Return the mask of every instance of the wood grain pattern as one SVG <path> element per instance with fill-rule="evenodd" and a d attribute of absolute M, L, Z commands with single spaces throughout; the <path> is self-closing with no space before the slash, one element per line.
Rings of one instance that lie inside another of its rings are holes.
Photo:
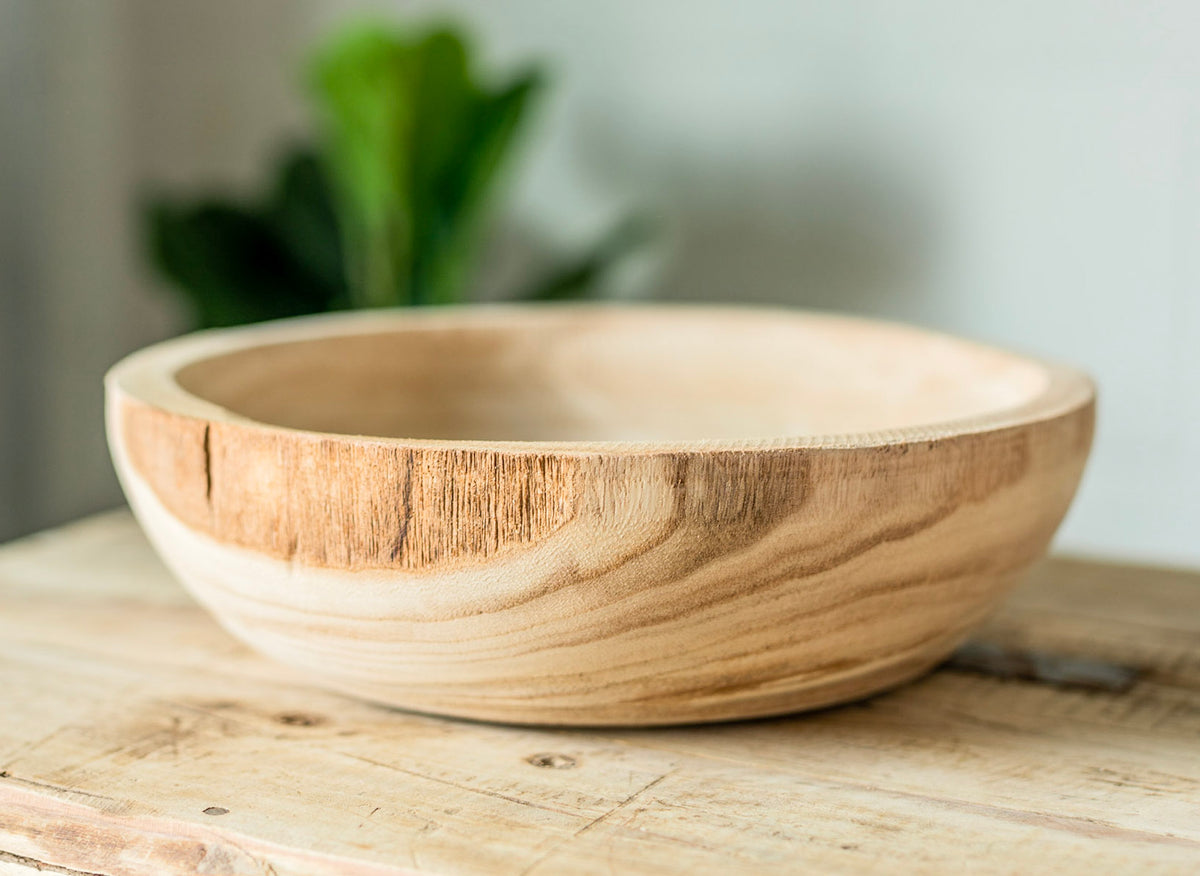
<path fill-rule="evenodd" d="M 225 634 L 176 586 L 128 515 L 118 512 L 0 549 L 0 864 L 105 874 L 492 874 L 627 873 L 631 874 L 934 873 L 1194 873 L 1200 850 L 1200 574 L 1057 560 L 1043 565 L 976 634 L 980 642 L 1134 666 L 1138 681 L 1124 693 L 1071 689 L 944 670 L 894 692 L 846 707 L 796 717 L 690 728 L 591 731 L 526 729 L 421 717 L 311 689 L 303 674 L 264 660 Z"/>
<path fill-rule="evenodd" d="M 843 701 L 910 678 L 942 659 L 1042 554 L 1072 497 L 1091 443 L 1092 386 L 1075 372 L 917 330 L 833 317 L 737 310 L 578 308 L 478 309 L 324 317 L 183 338 L 130 357 L 108 376 L 110 444 L 130 502 L 169 566 L 232 633 L 328 686 L 419 711 L 552 725 L 659 724 L 767 715 Z"/>

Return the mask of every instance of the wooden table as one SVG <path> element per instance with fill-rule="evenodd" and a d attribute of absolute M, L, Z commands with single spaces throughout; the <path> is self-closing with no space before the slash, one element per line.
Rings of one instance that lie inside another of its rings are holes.
<path fill-rule="evenodd" d="M 1051 873 L 1200 872 L 1200 575 L 1060 560 L 1046 564 L 976 638 L 984 644 L 922 682 L 856 705 L 786 719 L 669 730 L 552 731 L 493 726 L 405 714 L 323 692 L 238 645 L 193 604 L 161 567 L 130 518 L 121 511 L 0 548 L 0 869 L 24 873 L 25 865 L 62 873 L 376 874 L 418 872 L 523 874 L 600 873 L 944 872 Z"/>

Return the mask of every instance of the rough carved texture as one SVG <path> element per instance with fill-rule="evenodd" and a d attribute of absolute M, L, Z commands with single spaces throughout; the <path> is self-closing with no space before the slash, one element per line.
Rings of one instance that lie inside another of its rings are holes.
<path fill-rule="evenodd" d="M 1092 395 L 1087 381 L 1072 372 L 911 330 L 821 317 L 696 310 L 519 309 L 317 319 L 183 339 L 137 355 L 109 377 L 110 437 L 121 478 L 147 532 L 186 584 L 234 633 L 332 686 L 409 708 L 491 719 L 568 724 L 653 724 L 770 714 L 845 700 L 906 679 L 942 659 L 1045 549 L 1075 490 L 1092 437 Z M 454 440 L 356 436 L 368 424 L 387 437 L 443 428 Z M 823 425 L 832 437 L 771 431 L 805 423 Z M 546 434 L 554 441 L 511 440 L 517 434 Z M 837 374 L 813 377 L 840 355 Z M 835 433 L 860 423 L 876 431 Z M 269 413 L 286 427 L 251 419 Z"/>
<path fill-rule="evenodd" d="M 129 436 L 130 465 L 148 482 L 170 512 L 195 529 L 281 559 L 337 568 L 424 568 L 456 560 L 491 556 L 506 546 L 535 542 L 559 529 L 577 514 L 577 486 L 582 466 L 578 460 L 466 450 L 418 450 L 386 444 L 349 444 L 333 437 L 262 434 L 230 423 L 198 424 L 148 406 L 131 403 L 122 407 L 122 433 Z"/>

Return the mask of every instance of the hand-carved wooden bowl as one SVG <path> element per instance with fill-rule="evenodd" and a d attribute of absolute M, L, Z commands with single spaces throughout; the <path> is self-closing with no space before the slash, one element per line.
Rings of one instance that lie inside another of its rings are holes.
<path fill-rule="evenodd" d="M 943 659 L 1045 550 L 1077 487 L 1093 430 L 1093 386 L 1075 371 L 912 328 L 833 316 L 730 308 L 572 306 L 444 309 L 325 316 L 193 335 L 150 347 L 118 364 L 107 377 L 109 442 L 130 503 L 168 565 L 233 634 L 322 684 L 394 706 L 479 719 L 565 725 L 647 725 L 763 716 L 847 701 L 911 679 Z"/>

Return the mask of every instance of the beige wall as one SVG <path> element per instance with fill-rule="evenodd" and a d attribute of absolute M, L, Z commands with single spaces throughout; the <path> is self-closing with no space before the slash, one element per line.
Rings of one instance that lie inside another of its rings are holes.
<path fill-rule="evenodd" d="M 522 0 L 370 5 L 372 9 L 448 9 L 473 23 L 496 64 L 533 55 L 549 60 L 560 76 L 513 195 L 520 220 L 566 242 L 583 239 L 632 204 L 659 205 L 669 220 L 672 258 L 661 262 L 653 286 L 663 296 L 787 302 L 879 313 L 954 330 L 1085 365 L 1099 377 L 1104 402 L 1093 466 L 1059 543 L 1062 548 L 1200 564 L 1200 105 L 1200 11 L 1190 2 L 967 4 L 946 2 L 808 3 L 614 0 L 593 4 Z M 0 0 L 0 11 L 36 31 L 46 100 L 21 104 L 38 133 L 26 159 L 39 167 L 44 215 L 37 225 L 39 331 L 36 356 L 48 368 L 33 378 L 41 402 L 25 444 L 36 445 L 35 495 L 21 499 L 23 519 L 38 525 L 116 500 L 99 431 L 99 373 L 124 350 L 169 331 L 172 315 L 137 267 L 127 211 L 130 193 L 145 183 L 249 185 L 275 142 L 304 126 L 291 77 L 312 34 L 368 4 L 343 2 L 95 2 Z M 0 62 L 22 52 L 11 38 L 0 37 Z"/>

